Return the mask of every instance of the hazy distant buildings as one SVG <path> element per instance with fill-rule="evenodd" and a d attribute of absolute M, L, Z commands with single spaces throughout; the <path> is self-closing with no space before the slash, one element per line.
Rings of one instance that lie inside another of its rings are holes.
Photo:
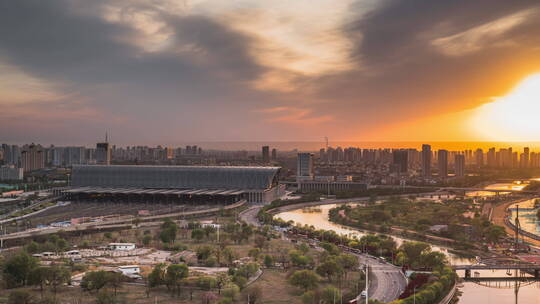
<path fill-rule="evenodd" d="M 402 174 L 406 174 L 408 171 L 408 154 L 409 154 L 408 150 L 394 150 L 393 153 L 393 159 L 392 163 L 394 167 L 396 172 Z"/>
<path fill-rule="evenodd" d="M 24 172 L 28 172 L 45 168 L 45 153 L 43 148 L 41 145 L 37 145 L 32 143 L 33 144 L 23 146 L 21 153 L 21 164 Z"/>
<path fill-rule="evenodd" d="M 270 151 L 269 146 L 263 146 L 262 149 L 262 161 L 265 163 L 269 163 L 270 161 Z"/>
<path fill-rule="evenodd" d="M 438 170 L 438 174 L 439 178 L 446 179 L 448 176 L 448 151 L 446 150 L 438 150 L 437 158 Z"/>
<path fill-rule="evenodd" d="M 0 181 L 11 181 L 22 180 L 24 176 L 23 169 L 24 168 L 18 168 L 12 165 L 8 166 L 4 166 L 0 167 Z"/>
<path fill-rule="evenodd" d="M 19 147 L 15 145 L 2 144 L 1 149 L 2 147 L 3 155 L 3 160 L 5 165 L 13 165 L 19 167 L 20 167 L 21 163 L 21 151 Z"/>
<path fill-rule="evenodd" d="M 520 167 L 523 168 L 528 168 L 529 166 L 530 155 L 530 151 L 528 147 L 526 147 L 525 146 L 524 151 L 521 155 L 520 160 Z"/>
<path fill-rule="evenodd" d="M 271 152 L 271 159 L 275 161 L 276 159 L 277 161 L 277 151 L 274 147 Z"/>
<path fill-rule="evenodd" d="M 465 155 L 461 154 L 456 154 L 455 157 L 454 165 L 455 167 L 455 176 L 458 177 L 464 177 L 465 175 Z"/>
<path fill-rule="evenodd" d="M 298 153 L 297 158 L 297 181 L 304 180 L 309 180 L 313 179 L 313 154 L 309 153 Z"/>
<path fill-rule="evenodd" d="M 103 165 L 110 165 L 111 161 L 111 150 L 110 146 L 108 142 L 103 142 L 101 143 L 97 143 L 96 148 L 96 154 L 95 156 L 96 160 L 96 164 Z"/>
<path fill-rule="evenodd" d="M 496 167 L 497 163 L 495 148 L 490 148 L 487 153 L 487 165 L 490 167 Z"/>
<path fill-rule="evenodd" d="M 475 152 L 475 163 L 477 167 L 481 167 L 484 166 L 484 154 L 482 149 L 477 149 Z"/>
<path fill-rule="evenodd" d="M 422 161 L 421 159 L 422 167 L 421 165 L 422 172 L 422 176 L 425 178 L 430 178 L 431 176 L 431 167 L 432 155 L 431 146 L 426 144 L 425 144 L 423 145 L 422 146 Z"/>

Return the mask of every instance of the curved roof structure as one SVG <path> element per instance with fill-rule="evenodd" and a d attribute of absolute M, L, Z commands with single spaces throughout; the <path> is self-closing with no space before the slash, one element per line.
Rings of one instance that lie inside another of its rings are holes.
<path fill-rule="evenodd" d="M 243 167 L 221 166 L 151 166 L 129 165 L 81 165 L 72 167 L 72 186 L 85 187 L 136 188 L 152 188 L 185 189 L 201 188 L 208 189 L 255 189 L 262 190 L 271 188 L 277 184 L 279 167 Z"/>

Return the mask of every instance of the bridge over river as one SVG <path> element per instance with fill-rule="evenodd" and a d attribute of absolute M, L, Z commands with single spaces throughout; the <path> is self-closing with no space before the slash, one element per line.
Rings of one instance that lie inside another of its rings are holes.
<path fill-rule="evenodd" d="M 451 266 L 456 270 L 465 270 L 465 279 L 471 278 L 471 271 L 474 270 L 519 270 L 523 272 L 530 273 L 536 279 L 540 279 L 540 265 L 536 264 L 510 264 L 488 265 L 475 264 L 473 265 L 457 265 Z M 494 279 L 493 277 L 488 279 Z"/>

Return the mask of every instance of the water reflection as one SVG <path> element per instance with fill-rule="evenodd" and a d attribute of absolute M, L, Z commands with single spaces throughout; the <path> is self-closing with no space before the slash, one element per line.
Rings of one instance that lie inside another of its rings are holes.
<path fill-rule="evenodd" d="M 368 233 L 366 232 L 333 223 L 329 219 L 329 210 L 338 206 L 338 204 L 331 204 L 325 205 L 318 206 L 321 212 L 305 212 L 301 209 L 298 209 L 280 213 L 275 216 L 289 222 L 291 220 L 300 225 L 306 225 L 315 227 L 317 229 L 328 230 L 332 230 L 341 235 L 347 235 L 351 237 L 355 236 L 360 238 Z M 471 259 L 467 258 L 463 258 L 449 252 L 448 248 L 437 246 L 432 246 L 433 250 L 445 253 L 452 264 L 467 264 L 471 262 Z M 398 245 L 398 246 L 408 239 L 392 236 Z M 359 205 L 355 203 L 349 203 L 352 205 Z"/>
<path fill-rule="evenodd" d="M 536 206 L 537 198 L 525 201 L 510 206 L 511 216 L 511 220 L 514 224 L 516 213 L 516 206 L 519 205 L 519 217 L 521 228 L 526 231 L 535 234 L 540 235 L 540 221 L 537 216 L 537 211 L 539 210 L 539 206 Z"/>
<path fill-rule="evenodd" d="M 506 303 L 527 304 L 540 303 L 540 283 L 537 281 L 517 281 L 512 279 L 504 281 L 499 280 L 475 282 L 464 282 L 461 288 L 462 294 L 459 301 L 460 304 L 469 304 L 488 303 L 499 304 Z M 518 271 L 511 271 L 508 273 L 502 270 L 497 270 L 493 271 L 487 270 L 479 270 L 477 276 L 484 278 L 498 278 L 505 277 L 514 278 L 524 275 L 531 276 L 527 274 L 523 274 Z M 464 277 L 464 271 L 456 271 L 460 277 Z"/>

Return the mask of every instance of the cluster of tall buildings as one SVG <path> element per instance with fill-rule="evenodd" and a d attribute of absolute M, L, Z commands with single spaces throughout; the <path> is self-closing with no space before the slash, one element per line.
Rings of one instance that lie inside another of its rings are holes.
<path fill-rule="evenodd" d="M 272 160 L 273 161 L 277 160 L 277 150 L 274 148 L 273 148 L 270 153 L 270 147 L 268 146 L 263 146 L 261 150 L 262 162 L 264 163 L 268 163 Z"/>
<path fill-rule="evenodd" d="M 520 153 L 509 148 L 498 149 L 492 148 L 485 152 L 481 149 L 459 151 L 433 150 L 430 145 L 424 144 L 421 150 L 413 149 L 362 149 L 353 147 L 345 148 L 339 147 L 335 148 L 331 147 L 320 149 L 319 158 L 320 163 L 329 165 L 346 163 L 388 165 L 391 172 L 403 175 L 408 174 L 411 170 L 419 172 L 419 176 L 426 178 L 438 178 L 445 179 L 452 175 L 456 177 L 462 177 L 466 175 L 466 170 L 468 166 L 476 168 L 540 168 L 540 153 L 530 152 L 530 148 L 526 148 Z"/>
<path fill-rule="evenodd" d="M 113 160 L 121 162 L 161 162 L 182 157 L 200 157 L 203 153 L 203 149 L 195 145 L 190 146 L 174 148 L 158 146 L 156 147 L 138 146 L 119 148 L 110 144 L 106 137 L 105 141 L 97 143 L 95 148 L 89 148 L 82 146 L 53 146 L 45 147 L 34 143 L 21 146 L 4 144 L 0 145 L 0 166 L 5 167 L 4 172 L 12 172 L 8 175 L 14 177 L 19 168 L 24 172 L 28 172 L 43 169 L 49 167 L 70 167 L 76 165 L 110 165 Z M 0 178 L 0 179 L 5 180 L 9 178 Z M 7 173 L 1 176 L 8 176 Z"/>

